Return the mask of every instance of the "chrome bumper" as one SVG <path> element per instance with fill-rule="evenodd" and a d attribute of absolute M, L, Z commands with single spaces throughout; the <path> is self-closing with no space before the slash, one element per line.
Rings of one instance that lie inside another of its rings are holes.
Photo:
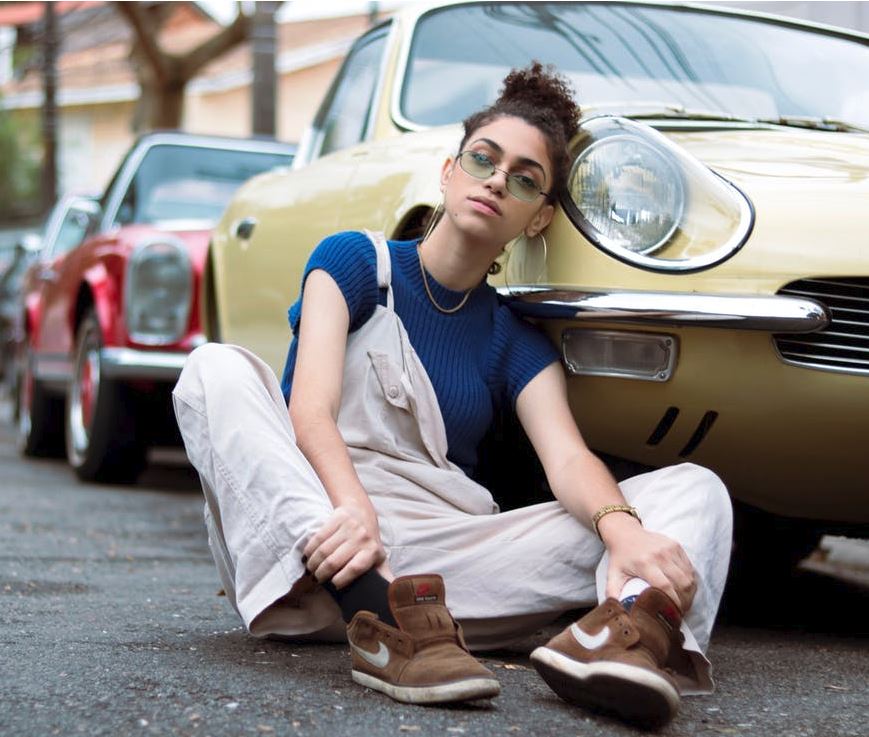
<path fill-rule="evenodd" d="M 107 378 L 116 379 L 143 379 L 165 381 L 175 381 L 179 376 L 189 353 L 152 351 L 148 351 L 126 348 L 109 347 L 101 350 L 102 371 Z"/>
<path fill-rule="evenodd" d="M 830 318 L 825 307 L 812 300 L 779 296 L 725 296 L 690 293 L 658 292 L 602 292 L 562 290 L 536 286 L 515 286 L 498 289 L 499 294 L 509 302 L 514 310 L 529 317 L 604 322 L 618 322 L 687 327 L 704 327 L 766 331 L 776 333 L 806 333 L 820 330 L 828 325 Z"/>

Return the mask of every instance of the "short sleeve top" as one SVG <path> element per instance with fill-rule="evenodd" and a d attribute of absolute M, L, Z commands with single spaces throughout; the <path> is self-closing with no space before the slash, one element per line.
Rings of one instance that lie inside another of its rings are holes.
<path fill-rule="evenodd" d="M 495 411 L 506 402 L 512 410 L 522 389 L 544 368 L 559 358 L 557 351 L 544 334 L 515 315 L 499 298 L 496 291 L 484 282 L 474 288 L 466 304 L 454 314 L 444 314 L 433 306 L 425 291 L 415 241 L 389 241 L 394 307 L 432 383 L 442 413 L 448 444 L 448 458 L 470 475 L 477 464 L 477 448 L 492 421 Z M 342 232 L 325 238 L 312 253 L 303 276 L 302 287 L 308 274 L 315 269 L 323 269 L 332 276 L 345 298 L 350 316 L 350 332 L 358 330 L 386 298 L 377 285 L 376 254 L 373 244 L 362 232 Z M 427 281 L 434 297 L 441 305 L 457 305 L 464 294 L 447 289 L 427 274 Z M 298 341 L 293 337 L 281 381 L 284 397 L 290 397 Z M 301 296 L 288 312 L 294 336 L 298 334 L 302 303 Z"/>

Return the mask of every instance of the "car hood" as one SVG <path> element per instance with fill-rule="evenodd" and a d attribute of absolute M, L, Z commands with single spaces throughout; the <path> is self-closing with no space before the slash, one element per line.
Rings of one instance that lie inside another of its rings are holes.
<path fill-rule="evenodd" d="M 751 130 L 688 132 L 668 132 L 668 136 L 725 176 L 733 179 L 750 178 L 781 180 L 795 178 L 865 184 L 869 178 L 869 135 L 858 134 L 774 129 L 770 130 Z"/>
<path fill-rule="evenodd" d="M 715 269 L 719 276 L 770 278 L 785 283 L 793 279 L 814 275 L 869 275 L 865 253 L 869 216 L 865 204 L 869 199 L 869 135 L 778 129 L 688 132 L 667 132 L 668 137 L 691 153 L 720 175 L 740 188 L 750 199 L 755 211 L 755 226 L 745 246 L 733 258 Z"/>

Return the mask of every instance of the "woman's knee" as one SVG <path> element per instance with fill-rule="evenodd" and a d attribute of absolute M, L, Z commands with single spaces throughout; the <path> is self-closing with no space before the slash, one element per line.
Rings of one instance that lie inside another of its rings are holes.
<path fill-rule="evenodd" d="M 225 364 L 227 361 L 231 361 L 234 354 L 234 347 L 229 345 L 218 343 L 209 342 L 199 346 L 192 351 L 188 356 L 185 362 L 185 370 L 190 369 L 196 371 L 201 371 L 207 368 Z"/>
<path fill-rule="evenodd" d="M 712 470 L 693 463 L 684 463 L 662 468 L 623 482 L 623 488 L 629 501 L 643 511 L 668 509 L 672 512 L 677 510 L 680 517 L 690 517 L 698 520 L 708 520 L 718 527 L 729 527 L 732 523 L 732 508 L 729 494 L 722 480 Z"/>
<path fill-rule="evenodd" d="M 208 343 L 194 349 L 188 356 L 173 392 L 177 411 L 178 401 L 185 403 L 204 413 L 210 396 L 232 396 L 232 392 L 238 391 L 243 382 L 242 378 L 244 369 L 243 359 L 232 346 L 215 343 Z"/>
<path fill-rule="evenodd" d="M 674 468 L 677 472 L 688 476 L 686 484 L 691 490 L 691 497 L 696 512 L 706 518 L 715 521 L 718 526 L 724 526 L 729 530 L 732 526 L 732 519 L 733 515 L 731 498 L 723 481 L 715 472 L 705 467 L 692 463 L 684 463 Z"/>
<path fill-rule="evenodd" d="M 194 381 L 200 380 L 203 372 L 210 366 L 216 365 L 227 347 L 216 343 L 206 343 L 194 349 L 186 358 L 178 383 L 180 385 Z"/>
<path fill-rule="evenodd" d="M 200 385 L 226 384 L 237 386 L 241 375 L 248 371 L 252 368 L 244 356 L 236 346 L 217 343 L 207 343 L 196 348 L 188 355 L 178 383 L 179 387 L 192 383 Z"/>

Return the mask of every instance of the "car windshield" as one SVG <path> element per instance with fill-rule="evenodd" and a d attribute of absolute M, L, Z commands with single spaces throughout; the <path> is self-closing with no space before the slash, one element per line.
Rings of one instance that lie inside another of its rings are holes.
<path fill-rule="evenodd" d="M 285 166 L 291 164 L 291 157 L 283 154 L 176 145 L 156 145 L 149 149 L 123 199 L 117 218 L 117 223 L 155 223 L 174 220 L 215 222 L 219 218 L 236 189 L 250 177 L 278 166 Z"/>
<path fill-rule="evenodd" d="M 688 118 L 691 110 L 749 119 L 818 118 L 869 126 L 869 45 L 835 36 L 751 19 L 685 9 L 611 3 L 484 3 L 438 9 L 423 16 L 416 27 L 401 96 L 401 114 L 412 123 L 428 126 L 455 123 L 494 99 L 507 71 L 536 59 L 553 65 L 571 78 L 581 105 L 618 113 L 660 109 L 664 118 L 670 110 Z"/>

